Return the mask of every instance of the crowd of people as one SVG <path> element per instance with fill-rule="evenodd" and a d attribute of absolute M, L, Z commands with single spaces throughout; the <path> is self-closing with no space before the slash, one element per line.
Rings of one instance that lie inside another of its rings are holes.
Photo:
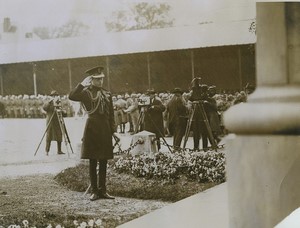
<path fill-rule="evenodd" d="M 162 93 L 147 91 L 144 93 L 126 93 L 122 95 L 116 95 L 112 97 L 114 109 L 115 121 L 117 129 L 116 130 L 120 133 L 125 133 L 125 126 L 128 126 L 128 131 L 132 134 L 140 130 L 141 130 L 138 122 L 141 111 L 147 110 L 147 105 L 144 105 L 140 102 L 154 93 L 156 99 L 160 101 L 165 108 L 162 112 L 162 124 L 161 135 L 166 136 L 175 136 L 174 146 L 179 146 L 183 132 L 179 133 L 175 130 L 176 126 L 182 126 L 181 129 L 185 129 L 191 108 L 192 110 L 193 103 L 192 90 L 188 91 L 183 91 L 179 88 L 174 88 L 174 90 L 169 92 L 160 92 Z M 214 137 L 218 137 L 226 132 L 225 131 L 222 121 L 222 116 L 223 112 L 233 105 L 243 102 L 246 102 L 247 98 L 247 92 L 243 91 L 237 92 L 233 94 L 218 94 L 215 86 L 200 85 L 207 90 L 208 97 L 199 99 L 199 100 L 203 100 L 212 105 L 206 105 L 205 109 L 208 115 L 207 118 L 209 119 L 211 128 L 217 132 Z M 161 125 L 160 123 L 157 123 L 157 127 Z M 215 130 L 219 128 L 221 130 Z"/>
<path fill-rule="evenodd" d="M 0 116 L 3 118 L 45 118 L 47 113 L 43 109 L 43 105 L 52 98 L 49 93 L 49 95 L 28 95 L 24 95 L 12 95 L 0 96 L 0 104 L 1 102 L 0 111 Z M 66 95 L 60 97 L 62 106 L 68 117 L 74 116 L 74 107 L 71 103 Z"/>
<path fill-rule="evenodd" d="M 0 118 L 46 118 L 46 113 L 42 107 L 47 101 L 51 99 L 51 95 L 28 95 L 12 95 L 0 96 Z M 125 93 L 117 95 L 113 95 L 113 99 L 118 118 L 116 118 L 121 133 L 125 133 L 125 125 L 132 119 L 133 124 L 137 122 L 139 114 L 138 110 L 134 106 L 133 101 L 145 96 L 145 93 Z M 218 112 L 222 113 L 223 112 L 233 105 L 241 102 L 245 102 L 247 95 L 245 91 L 239 91 L 241 92 L 216 94 L 213 98 L 216 100 Z M 66 113 L 66 117 L 76 117 L 84 115 L 84 111 L 80 105 L 80 104 L 70 101 L 67 95 L 61 95 L 60 97 L 63 109 Z M 171 99 L 173 95 L 172 92 L 156 92 L 156 96 L 166 105 Z M 190 92 L 183 92 L 182 97 L 187 100 L 190 95 Z M 133 132 L 134 126 L 130 125 L 130 132 Z M 165 125 L 167 136 L 169 133 Z M 123 115 L 127 113 L 131 115 Z"/>
<path fill-rule="evenodd" d="M 191 110 L 195 108 L 191 126 L 189 126 L 194 140 L 194 150 L 199 149 L 199 140 L 202 139 L 203 148 L 208 148 L 209 135 L 203 117 L 197 108 L 198 106 L 194 105 L 195 101 L 204 101 L 203 106 L 212 131 L 213 136 L 218 144 L 222 135 L 227 133 L 222 121 L 222 114 L 231 106 L 242 102 L 246 102 L 249 91 L 241 91 L 233 93 L 217 93 L 217 86 L 209 86 L 201 83 L 201 79 L 195 78 L 191 85 L 190 90 L 184 91 L 178 88 L 168 92 L 158 92 L 154 90 L 148 90 L 143 93 L 133 93 L 112 94 L 112 101 L 114 113 L 115 131 L 121 134 L 127 133 L 134 134 L 142 130 L 147 130 L 156 134 L 158 150 L 160 147 L 159 138 L 166 136 L 173 136 L 173 144 L 174 148 L 180 148 L 182 140 L 186 133 L 188 122 L 191 117 Z M 47 113 L 44 107 L 52 98 L 52 94 L 35 96 L 33 95 L 14 95 L 0 96 L 0 117 L 5 118 L 47 118 Z M 60 104 L 64 113 L 64 117 L 80 117 L 87 114 L 80 103 L 70 100 L 67 95 L 60 95 Z M 143 119 L 141 119 L 141 113 L 146 113 Z M 151 98 L 151 102 L 146 100 Z M 200 94 L 197 90 L 201 90 Z M 145 102 L 149 102 L 148 106 Z"/>

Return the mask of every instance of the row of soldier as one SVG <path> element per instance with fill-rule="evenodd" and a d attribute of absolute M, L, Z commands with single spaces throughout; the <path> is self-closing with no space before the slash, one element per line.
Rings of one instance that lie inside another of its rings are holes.
<path fill-rule="evenodd" d="M 5 96 L 0 96 L 0 116 L 3 118 L 46 118 L 46 113 L 42 108 L 45 102 L 50 99 L 50 95 L 37 95 L 39 96 L 31 95 L 9 95 Z M 67 96 L 61 96 L 61 100 L 62 106 L 66 114 L 66 116 L 71 117 L 74 115 L 74 110 L 73 106 L 68 99 Z"/>

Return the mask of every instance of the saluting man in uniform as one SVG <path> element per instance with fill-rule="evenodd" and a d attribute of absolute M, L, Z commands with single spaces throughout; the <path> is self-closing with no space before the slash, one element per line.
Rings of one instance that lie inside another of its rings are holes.
<path fill-rule="evenodd" d="M 115 128 L 114 116 L 111 93 L 104 89 L 103 90 L 104 68 L 100 66 L 97 66 L 85 72 L 88 76 L 70 92 L 69 97 L 70 100 L 81 102 L 88 115 L 83 136 L 82 142 L 81 159 L 89 159 L 89 170 L 92 193 L 90 200 L 93 201 L 99 199 L 115 199 L 106 192 L 107 159 L 113 159 L 113 147 L 112 138 Z M 99 165 L 98 181 L 97 178 L 97 165 Z"/>

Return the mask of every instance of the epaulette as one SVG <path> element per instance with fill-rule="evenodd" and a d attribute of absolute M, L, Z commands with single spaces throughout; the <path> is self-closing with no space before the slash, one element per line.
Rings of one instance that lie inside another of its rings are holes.
<path fill-rule="evenodd" d="M 112 93 L 106 89 L 102 87 L 102 91 L 103 90 L 108 93 Z"/>

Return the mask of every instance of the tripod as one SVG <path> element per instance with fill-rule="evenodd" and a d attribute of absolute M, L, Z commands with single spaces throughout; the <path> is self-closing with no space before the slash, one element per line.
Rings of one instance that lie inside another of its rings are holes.
<path fill-rule="evenodd" d="M 63 117 L 62 112 L 62 110 L 60 106 L 54 106 L 54 111 L 46 127 L 46 129 L 34 154 L 34 156 L 36 155 L 39 148 L 47 132 L 48 131 L 51 124 L 55 115 L 57 116 L 60 128 L 67 150 L 68 155 L 69 155 L 68 146 L 68 144 L 71 150 L 73 154 L 74 153 L 72 147 L 68 133 L 66 127 Z"/>
<path fill-rule="evenodd" d="M 138 131 L 143 129 L 145 115 L 147 115 L 147 116 L 150 120 L 152 124 L 158 132 L 160 137 L 162 138 L 164 142 L 167 146 L 170 152 L 172 152 L 171 148 L 170 148 L 165 139 L 162 133 L 151 117 L 149 113 L 146 113 L 148 112 L 144 110 L 148 107 L 145 106 L 143 107 L 141 107 L 140 113 L 138 119 L 138 123 L 136 127 L 136 129 L 134 129 L 134 132 L 135 134 L 139 132 Z"/>
<path fill-rule="evenodd" d="M 184 138 L 184 142 L 183 146 L 185 149 L 187 143 L 191 128 L 191 126 L 194 116 L 196 108 L 198 108 L 198 109 L 203 117 L 203 119 L 206 129 L 208 133 L 208 138 L 210 142 L 213 149 L 217 150 L 218 147 L 216 142 L 213 136 L 211 128 L 202 102 L 200 101 L 194 101 L 192 104 L 192 109 L 190 110 L 188 122 L 186 129 Z"/>

